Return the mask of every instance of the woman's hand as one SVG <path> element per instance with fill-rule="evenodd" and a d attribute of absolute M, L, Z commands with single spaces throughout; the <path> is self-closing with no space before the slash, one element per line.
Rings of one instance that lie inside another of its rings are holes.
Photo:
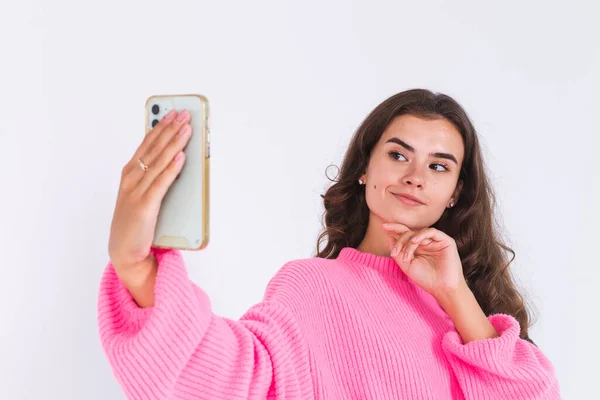
<path fill-rule="evenodd" d="M 429 228 L 418 232 L 414 232 L 404 225 L 393 223 L 383 225 L 384 229 L 392 235 L 389 240 L 389 244 L 392 251 L 390 256 L 394 259 L 406 275 L 410 277 L 417 285 L 437 299 L 442 299 L 467 286 L 463 274 L 462 265 L 455 241 L 448 235 L 434 228 Z"/>
<path fill-rule="evenodd" d="M 135 286 L 146 280 L 150 272 L 149 269 L 156 266 L 156 261 L 150 251 L 155 231 L 159 210 L 164 196 L 183 167 L 185 157 L 182 151 L 191 136 L 190 113 L 185 110 L 178 115 L 173 110 L 163 118 L 146 136 L 132 158 L 124 167 L 111 226 L 109 244 L 109 256 L 119 278 L 128 286 Z"/>
<path fill-rule="evenodd" d="M 392 250 L 391 256 L 404 272 L 408 276 L 419 286 L 435 298 L 451 319 L 465 344 L 473 341 L 498 337 L 498 333 L 487 318 L 467 284 L 464 278 L 461 261 L 454 239 L 437 229 L 429 228 L 415 233 L 403 224 L 384 224 L 383 228 L 392 235 L 389 243 Z"/>

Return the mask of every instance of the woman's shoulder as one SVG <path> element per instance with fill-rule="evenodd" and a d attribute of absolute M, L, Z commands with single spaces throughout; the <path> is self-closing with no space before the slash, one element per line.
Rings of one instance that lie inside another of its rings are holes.
<path fill-rule="evenodd" d="M 311 257 L 309 258 L 303 258 L 290 260 L 283 265 L 276 274 L 275 277 L 279 276 L 292 275 L 300 277 L 304 276 L 308 278 L 314 278 L 334 272 L 338 268 L 344 266 L 338 259 L 329 259 L 318 257 Z"/>
<path fill-rule="evenodd" d="M 301 294 L 305 293 L 309 290 L 314 290 L 323 286 L 322 283 L 329 280 L 330 274 L 335 273 L 336 269 L 340 267 L 339 260 L 313 257 L 311 258 L 294 259 L 285 263 L 276 273 L 270 281 L 267 287 L 266 297 L 275 293 L 286 292 Z"/>

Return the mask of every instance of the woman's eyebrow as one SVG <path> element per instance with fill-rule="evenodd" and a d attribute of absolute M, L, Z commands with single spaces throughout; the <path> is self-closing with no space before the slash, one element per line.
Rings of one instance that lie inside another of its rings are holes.
<path fill-rule="evenodd" d="M 392 137 L 385 142 L 388 143 L 394 143 L 399 145 L 403 147 L 408 151 L 413 153 L 415 152 L 415 148 L 400 139 L 396 137 Z M 455 156 L 449 153 L 438 152 L 434 152 L 429 155 L 436 158 L 441 158 L 449 160 L 453 162 L 458 165 L 458 162 Z"/>

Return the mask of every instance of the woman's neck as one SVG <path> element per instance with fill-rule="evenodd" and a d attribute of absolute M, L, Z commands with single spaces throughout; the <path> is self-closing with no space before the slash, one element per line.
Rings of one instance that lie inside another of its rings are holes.
<path fill-rule="evenodd" d="M 363 239 L 357 248 L 360 252 L 370 253 L 379 256 L 390 257 L 390 250 L 388 242 L 389 233 L 383 230 L 382 225 L 384 222 L 377 216 L 371 213 L 369 219 L 367 230 Z"/>

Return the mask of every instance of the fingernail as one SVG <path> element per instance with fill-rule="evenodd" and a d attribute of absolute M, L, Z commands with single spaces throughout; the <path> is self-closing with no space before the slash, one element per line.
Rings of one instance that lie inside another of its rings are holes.
<path fill-rule="evenodd" d="M 177 120 L 178 122 L 182 122 L 187 117 L 188 113 L 188 111 L 186 110 L 184 110 L 178 115 Z"/>
<path fill-rule="evenodd" d="M 179 161 L 183 156 L 183 152 L 181 151 L 175 156 L 174 161 Z"/>
<path fill-rule="evenodd" d="M 403 255 L 403 260 L 404 262 L 408 261 L 408 253 L 406 250 Z"/>
<path fill-rule="evenodd" d="M 192 127 L 188 124 L 186 124 L 186 125 L 182 127 L 178 133 L 178 136 L 183 136 L 187 134 L 191 128 Z"/>
<path fill-rule="evenodd" d="M 394 247 L 391 252 L 390 256 L 393 258 L 396 257 L 397 253 L 398 253 L 398 249 L 395 247 Z"/>
<path fill-rule="evenodd" d="M 176 113 L 176 111 L 175 110 L 171 110 L 165 115 L 163 119 L 166 121 L 169 121 L 173 119 Z"/>

